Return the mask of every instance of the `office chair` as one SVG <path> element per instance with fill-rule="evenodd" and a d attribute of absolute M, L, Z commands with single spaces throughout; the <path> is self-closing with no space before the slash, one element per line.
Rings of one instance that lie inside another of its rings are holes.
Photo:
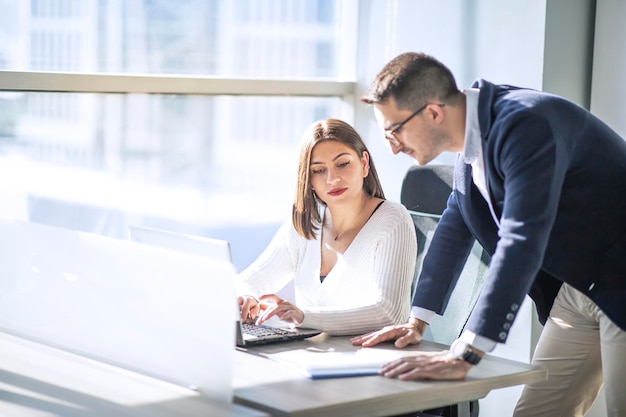
<path fill-rule="evenodd" d="M 428 165 L 424 166 L 413 166 L 406 173 L 401 190 L 401 202 L 409 211 L 414 222 L 418 243 L 418 249 L 413 291 L 420 271 L 424 255 L 428 248 L 439 219 L 446 207 L 448 198 L 452 190 L 453 176 L 453 166 L 445 165 Z M 448 345 L 460 335 L 482 289 L 484 278 L 490 258 L 478 243 L 475 243 L 453 292 L 443 316 L 435 316 L 423 335 L 423 339 Z M 478 416 L 479 406 L 477 399 L 470 402 L 422 412 L 416 415 L 422 417 L 436 416 L 457 417 L 461 415 Z"/>
<path fill-rule="evenodd" d="M 413 295 L 425 252 L 429 244 L 439 219 L 446 207 L 447 200 L 452 190 L 453 174 L 453 167 L 445 165 L 416 166 L 409 167 L 402 183 L 400 201 L 408 209 L 412 216 L 416 232 L 418 249 L 415 272 L 410 293 Z"/>
<path fill-rule="evenodd" d="M 404 178 L 401 189 L 401 202 L 408 210 L 413 211 L 437 215 L 441 215 L 446 207 L 447 200 L 452 190 L 453 176 L 453 166 L 447 165 L 434 165 L 418 166 L 417 165 L 409 168 Z"/>

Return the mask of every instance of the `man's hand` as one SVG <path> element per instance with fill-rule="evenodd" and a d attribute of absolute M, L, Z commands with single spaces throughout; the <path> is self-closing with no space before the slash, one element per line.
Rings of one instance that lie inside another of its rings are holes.
<path fill-rule="evenodd" d="M 427 323 L 418 319 L 410 318 L 408 323 L 401 325 L 386 326 L 381 330 L 352 338 L 351 341 L 353 345 L 360 345 L 364 347 L 370 347 L 386 341 L 395 340 L 394 345 L 398 348 L 403 348 L 410 344 L 416 344 L 420 343 L 424 331 L 427 325 Z"/>
<path fill-rule="evenodd" d="M 388 378 L 396 378 L 402 380 L 453 380 L 464 379 L 472 367 L 472 365 L 462 360 L 455 358 L 447 351 L 439 352 L 423 352 L 411 356 L 407 356 L 384 365 L 380 370 L 380 374 Z"/>

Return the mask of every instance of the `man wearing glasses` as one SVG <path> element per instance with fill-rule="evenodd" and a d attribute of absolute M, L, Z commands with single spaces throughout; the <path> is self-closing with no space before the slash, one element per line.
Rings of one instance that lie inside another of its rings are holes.
<path fill-rule="evenodd" d="M 402 379 L 461 379 L 498 343 L 504 343 L 526 293 L 532 297 L 544 328 L 532 361 L 548 369 L 548 381 L 526 386 L 516 407 L 515 416 L 582 416 L 589 409 L 604 382 L 608 416 L 626 416 L 626 397 L 622 394 L 626 381 L 626 176 L 626 142 L 590 112 L 562 98 L 537 91 L 479 81 L 466 91 L 459 91 L 451 71 L 433 57 L 420 53 L 405 53 L 391 60 L 377 76 L 361 101 L 371 105 L 393 153 L 406 153 L 423 166 L 444 151 L 460 152 L 455 165 L 454 188 L 422 265 L 409 322 L 352 339 L 355 345 L 370 346 L 393 339 L 398 348 L 418 343 L 433 314 L 443 314 L 460 269 L 475 238 L 492 256 L 482 292 L 462 335 L 444 353 L 406 357 L 382 367 L 382 375 Z"/>

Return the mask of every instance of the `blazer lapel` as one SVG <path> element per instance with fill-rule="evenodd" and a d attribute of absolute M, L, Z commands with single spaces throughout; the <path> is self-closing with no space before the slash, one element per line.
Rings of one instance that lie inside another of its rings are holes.
<path fill-rule="evenodd" d="M 495 251 L 497 231 L 498 227 L 492 214 L 492 209 L 475 186 L 472 179 L 472 168 L 470 164 L 465 164 L 461 158 L 458 158 L 455 165 L 454 180 L 454 190 L 459 210 L 466 224 L 470 231 L 484 248 L 491 254 Z"/>

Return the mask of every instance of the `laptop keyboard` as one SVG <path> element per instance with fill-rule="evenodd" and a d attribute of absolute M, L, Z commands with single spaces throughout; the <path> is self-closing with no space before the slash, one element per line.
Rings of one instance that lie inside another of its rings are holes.
<path fill-rule="evenodd" d="M 242 331 L 247 334 L 259 337 L 275 335 L 284 335 L 292 333 L 287 330 L 265 326 L 261 326 L 249 323 L 242 323 Z"/>

